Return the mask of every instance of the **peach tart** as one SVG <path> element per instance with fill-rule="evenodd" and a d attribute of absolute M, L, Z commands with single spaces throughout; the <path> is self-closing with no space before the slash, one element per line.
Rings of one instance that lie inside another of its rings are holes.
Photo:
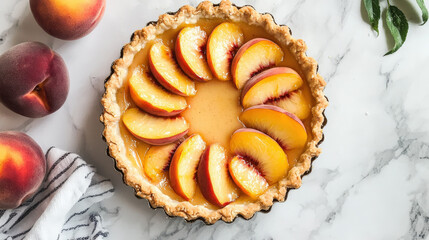
<path fill-rule="evenodd" d="M 104 109 L 101 119 L 105 126 L 103 134 L 108 146 L 108 153 L 115 161 L 117 169 L 123 173 L 124 182 L 134 188 L 137 196 L 148 200 L 152 207 L 162 207 L 169 216 L 180 216 L 187 220 L 201 219 L 210 225 L 219 220 L 230 222 L 239 216 L 249 219 L 258 211 L 270 209 L 274 201 L 284 201 L 288 190 L 301 187 L 301 177 L 310 170 L 312 161 L 322 152 L 318 146 L 323 138 L 322 128 L 326 120 L 323 113 L 329 102 L 322 92 L 326 83 L 318 73 L 318 66 L 315 60 L 306 55 L 306 46 L 303 41 L 292 38 L 290 28 L 277 25 L 270 14 L 260 14 L 250 6 L 238 7 L 225 0 L 217 5 L 205 1 L 196 7 L 184 6 L 174 13 L 160 15 L 158 22 L 152 22 L 142 29 L 134 32 L 130 43 L 124 46 L 121 57 L 113 63 L 112 73 L 105 83 L 105 92 L 102 99 Z"/>

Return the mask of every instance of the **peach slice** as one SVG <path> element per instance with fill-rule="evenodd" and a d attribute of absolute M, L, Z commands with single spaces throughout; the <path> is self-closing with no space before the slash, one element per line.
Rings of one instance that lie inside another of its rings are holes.
<path fill-rule="evenodd" d="M 256 105 L 262 104 L 267 101 L 271 99 L 279 98 L 283 95 L 287 93 L 295 90 L 299 88 L 303 85 L 303 81 L 298 73 L 294 70 L 290 68 L 286 67 L 276 67 L 264 71 L 254 76 L 250 79 L 246 83 L 243 88 L 241 98 L 243 107 L 247 108 Z"/>
<path fill-rule="evenodd" d="M 195 80 L 200 81 L 207 81 L 212 80 L 213 77 L 207 62 L 206 59 L 206 53 L 205 55 L 207 40 L 207 33 L 198 26 L 194 27 L 186 27 L 181 30 L 178 35 L 176 40 L 175 51 L 177 60 L 180 66 L 186 74 Z"/>
<path fill-rule="evenodd" d="M 153 181 L 157 181 L 161 180 L 162 172 L 168 170 L 169 168 L 172 157 L 175 151 L 180 144 L 180 141 L 178 141 L 173 143 L 165 145 L 159 146 L 151 146 L 145 155 L 143 162 L 143 167 L 146 175 Z"/>
<path fill-rule="evenodd" d="M 151 46 L 149 53 L 149 62 L 150 68 L 152 73 L 160 84 L 173 93 L 184 96 L 192 96 L 196 94 L 195 83 L 190 79 L 186 76 L 177 64 L 174 58 L 173 53 L 170 48 L 161 43 L 156 43 Z"/>
<path fill-rule="evenodd" d="M 237 49 L 243 44 L 244 40 L 244 35 L 242 31 L 239 26 L 233 23 L 226 22 L 219 25 L 213 30 L 208 39 L 207 46 L 207 60 L 210 68 L 214 76 L 218 79 L 224 81 L 231 80 L 231 75 L 230 70 L 232 59 L 235 54 Z"/>
<path fill-rule="evenodd" d="M 202 193 L 207 200 L 220 207 L 223 207 L 234 201 L 238 196 L 237 189 L 229 175 L 228 170 L 228 160 L 226 150 L 219 144 L 212 144 L 205 151 L 201 158 L 198 169 L 198 182 Z"/>
<path fill-rule="evenodd" d="M 273 100 L 265 103 L 267 104 L 274 105 L 279 107 L 295 115 L 300 119 L 305 119 L 309 117 L 311 112 L 311 105 L 309 101 L 305 98 L 303 93 L 300 89 L 295 91 L 291 92 L 286 96 L 288 97 L 277 100 Z"/>
<path fill-rule="evenodd" d="M 163 145 L 175 142 L 177 140 L 186 135 L 189 129 L 189 123 L 182 117 L 176 117 L 170 118 L 160 117 L 154 116 L 142 111 L 137 108 L 129 108 L 123 115 L 123 122 L 127 129 L 137 138 L 149 144 L 154 145 Z"/>
<path fill-rule="evenodd" d="M 195 193 L 197 186 L 196 178 L 196 174 L 198 166 L 201 156 L 206 148 L 206 144 L 199 134 L 194 134 L 186 139 L 177 149 L 174 154 L 171 162 L 169 171 L 170 181 L 172 187 L 177 194 L 182 197 L 186 200 L 190 200 Z"/>
<path fill-rule="evenodd" d="M 266 39 L 261 38 L 257 38 L 249 41 L 242 46 L 238 51 L 233 60 L 231 67 L 231 73 L 235 84 L 238 89 L 241 89 L 248 80 L 254 75 L 260 72 L 265 69 L 275 66 L 282 61 L 284 55 L 282 49 L 278 45 L 271 41 Z"/>
<path fill-rule="evenodd" d="M 270 104 L 279 106 L 296 115 L 301 119 L 305 119 L 310 114 L 310 107 L 301 92 L 294 94 L 296 90 L 303 85 L 303 81 L 297 72 L 290 68 L 286 67 L 276 67 L 264 71 L 250 79 L 243 88 L 241 98 L 242 104 L 244 108 L 262 104 Z"/>
<path fill-rule="evenodd" d="M 230 141 L 230 149 L 232 153 L 241 157 L 250 162 L 262 175 L 267 180 L 270 185 L 276 182 L 286 175 L 288 168 L 287 156 L 279 144 L 269 136 L 257 130 L 248 128 L 243 128 L 234 132 Z"/>
<path fill-rule="evenodd" d="M 142 68 L 134 71 L 129 81 L 130 94 L 134 102 L 138 107 L 147 112 L 155 115 L 162 116 L 173 116 L 178 114 L 187 108 L 187 103 L 184 97 L 177 95 L 171 93 L 166 91 L 161 87 L 155 83 L 156 80 L 152 78 L 151 74 L 147 72 L 143 72 Z"/>
<path fill-rule="evenodd" d="M 231 160 L 229 164 L 229 171 L 234 181 L 245 194 L 253 198 L 256 198 L 263 193 L 268 189 L 269 185 L 267 181 L 261 174 L 250 162 L 246 161 L 243 157 L 239 156 L 234 156 Z"/>
<path fill-rule="evenodd" d="M 242 112 L 239 118 L 242 123 L 247 127 L 253 128 L 261 131 L 267 134 L 277 141 L 285 149 L 290 149 L 302 147 L 304 146 L 307 140 L 307 135 L 305 127 L 301 120 L 294 115 L 286 111 L 279 107 L 270 105 L 258 105 L 249 108 Z"/>

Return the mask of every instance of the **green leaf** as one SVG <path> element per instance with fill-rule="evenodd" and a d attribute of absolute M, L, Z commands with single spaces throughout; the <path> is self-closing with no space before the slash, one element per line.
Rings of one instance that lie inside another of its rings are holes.
<path fill-rule="evenodd" d="M 424 0 L 416 0 L 422 12 L 422 17 L 423 21 L 422 25 L 423 25 L 427 22 L 428 18 L 428 11 L 424 2 Z"/>
<path fill-rule="evenodd" d="M 378 28 L 378 24 L 380 19 L 380 5 L 379 0 L 363 0 L 365 8 L 367 12 L 370 22 L 370 24 L 373 30 L 377 31 L 377 35 L 379 32 Z"/>
<path fill-rule="evenodd" d="M 393 48 L 388 52 L 385 55 L 385 56 L 393 53 L 397 51 L 403 44 L 405 42 L 408 30 L 408 22 L 403 12 L 398 8 L 389 4 L 387 11 L 386 17 L 386 21 L 388 28 L 390 32 L 393 37 L 395 43 Z"/>

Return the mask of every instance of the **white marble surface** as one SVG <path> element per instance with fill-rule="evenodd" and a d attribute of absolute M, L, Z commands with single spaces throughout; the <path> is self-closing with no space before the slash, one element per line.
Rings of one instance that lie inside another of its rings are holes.
<path fill-rule="evenodd" d="M 406 9 L 405 14 L 411 19 L 408 38 L 404 46 L 394 55 L 382 57 L 392 43 L 391 39 L 385 37 L 386 26 L 381 25 L 381 34 L 377 38 L 365 21 L 366 17 L 360 0 L 270 0 L 234 1 L 238 5 L 252 4 L 259 12 L 271 12 L 278 23 L 290 26 L 294 37 L 304 39 L 309 46 L 308 55 L 313 57 L 320 63 L 320 72 L 327 82 L 326 93 L 330 100 L 330 105 L 326 112 L 328 123 L 325 129 L 325 142 L 321 145 L 324 153 L 314 162 L 311 174 L 305 177 L 301 189 L 290 192 L 287 202 L 276 203 L 269 214 L 259 213 L 249 221 L 238 219 L 233 224 L 217 223 L 209 227 L 200 221 L 188 223 L 181 219 L 168 218 L 162 210 L 152 210 L 145 200 L 135 198 L 132 189 L 122 184 L 121 175 L 113 169 L 113 161 L 105 155 L 106 145 L 101 139 L 102 126 L 97 119 L 102 110 L 99 101 L 103 91 L 103 82 L 110 72 L 110 65 L 118 57 L 121 47 L 128 42 L 132 32 L 145 26 L 148 21 L 154 20 L 164 12 L 177 10 L 179 6 L 188 3 L 195 6 L 199 1 L 169 0 L 158 1 L 140 0 L 108 0 L 105 14 L 99 25 L 90 35 L 75 41 L 62 41 L 49 36 L 35 22 L 29 9 L 28 0 L 0 0 L 0 53 L 23 41 L 40 41 L 50 46 L 63 57 L 68 67 L 71 81 L 71 89 L 66 103 L 58 112 L 41 119 L 30 119 L 17 115 L 0 105 L 0 130 L 21 130 L 32 136 L 45 150 L 52 145 L 77 153 L 96 166 L 101 174 L 112 179 L 117 193 L 103 204 L 103 209 L 110 212 L 111 219 L 107 221 L 110 231 L 110 239 L 158 239 L 420 239 L 429 239 L 429 107 L 427 103 L 429 96 L 429 24 L 419 27 L 420 13 L 414 1 L 390 1 Z"/>

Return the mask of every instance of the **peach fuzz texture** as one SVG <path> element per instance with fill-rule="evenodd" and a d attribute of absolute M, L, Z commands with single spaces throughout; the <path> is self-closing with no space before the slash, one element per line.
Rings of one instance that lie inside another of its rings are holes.
<path fill-rule="evenodd" d="M 46 160 L 41 148 L 33 139 L 24 133 L 16 132 L 0 132 L 0 209 L 16 208 L 37 191 L 45 176 L 46 170 Z"/>
<path fill-rule="evenodd" d="M 90 33 L 96 26 L 101 19 L 104 13 L 106 2 L 105 0 L 30 0 L 30 7 L 34 17 L 39 25 L 49 34 L 55 37 L 66 40 L 74 40 L 82 37 Z"/>
<path fill-rule="evenodd" d="M 0 56 L 0 102 L 13 111 L 24 116 L 33 118 L 42 117 L 54 112 L 60 108 L 64 103 L 67 97 L 69 89 L 69 80 L 67 68 L 62 58 L 47 46 L 41 43 L 35 42 L 24 42 L 13 47 Z"/>

